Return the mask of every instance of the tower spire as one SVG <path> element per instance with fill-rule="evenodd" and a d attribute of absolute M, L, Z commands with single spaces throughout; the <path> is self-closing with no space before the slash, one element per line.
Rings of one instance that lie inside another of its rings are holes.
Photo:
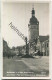
<path fill-rule="evenodd" d="M 35 16 L 34 4 L 32 6 L 32 17 Z"/>
<path fill-rule="evenodd" d="M 34 3 L 32 6 L 32 9 L 34 9 Z"/>

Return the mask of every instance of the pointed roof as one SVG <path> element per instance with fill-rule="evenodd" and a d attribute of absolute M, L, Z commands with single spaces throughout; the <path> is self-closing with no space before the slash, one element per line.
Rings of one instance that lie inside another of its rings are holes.
<path fill-rule="evenodd" d="M 45 42 L 43 41 L 49 40 L 49 36 L 39 36 L 40 43 L 41 42 Z"/>
<path fill-rule="evenodd" d="M 32 17 L 30 19 L 30 24 L 33 25 L 39 24 L 39 22 L 35 16 L 35 11 L 33 6 L 32 11 Z"/>

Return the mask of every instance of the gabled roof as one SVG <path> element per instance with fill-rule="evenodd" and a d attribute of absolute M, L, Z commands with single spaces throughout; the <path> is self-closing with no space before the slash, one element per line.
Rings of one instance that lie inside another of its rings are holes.
<path fill-rule="evenodd" d="M 49 40 L 49 36 L 39 36 L 40 42 L 45 42 L 43 41 Z"/>
<path fill-rule="evenodd" d="M 8 43 L 4 40 L 3 39 L 3 44 L 7 44 Z"/>

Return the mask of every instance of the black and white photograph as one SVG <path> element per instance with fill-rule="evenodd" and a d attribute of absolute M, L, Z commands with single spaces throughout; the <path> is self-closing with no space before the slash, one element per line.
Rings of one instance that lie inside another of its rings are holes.
<path fill-rule="evenodd" d="M 44 2 L 38 1 L 40 2 L 3 2 L 2 13 L 2 30 L 3 46 L 3 77 L 49 77 L 49 52 L 50 54 L 49 49 L 49 37 L 50 33 L 49 18 L 49 2 Z"/>

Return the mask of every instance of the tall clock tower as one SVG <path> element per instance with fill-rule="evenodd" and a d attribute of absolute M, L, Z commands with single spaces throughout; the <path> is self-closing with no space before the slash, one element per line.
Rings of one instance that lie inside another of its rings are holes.
<path fill-rule="evenodd" d="M 29 42 L 34 42 L 36 38 L 37 39 L 39 35 L 39 22 L 35 16 L 35 11 L 33 7 L 32 12 L 32 17 L 31 17 L 28 25 L 29 31 Z"/>

